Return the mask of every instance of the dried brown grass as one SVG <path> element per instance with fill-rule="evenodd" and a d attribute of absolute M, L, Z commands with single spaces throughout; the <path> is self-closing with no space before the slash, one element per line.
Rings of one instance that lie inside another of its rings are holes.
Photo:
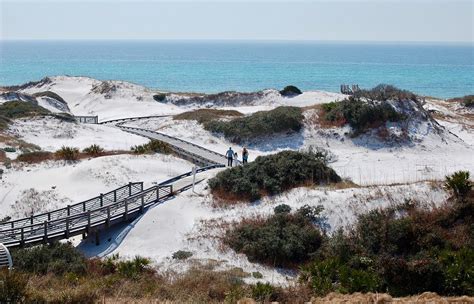
<path fill-rule="evenodd" d="M 458 297 L 443 297 L 431 292 L 427 292 L 417 295 L 408 297 L 396 298 L 391 297 L 389 294 L 369 293 L 364 294 L 362 293 L 347 294 L 331 293 L 324 297 L 312 298 L 310 303 L 315 304 L 350 304 L 354 303 L 361 304 L 380 304 L 384 303 L 403 304 L 414 303 L 439 304 L 456 303 L 461 304 L 474 303 L 474 298 L 466 296 Z"/>

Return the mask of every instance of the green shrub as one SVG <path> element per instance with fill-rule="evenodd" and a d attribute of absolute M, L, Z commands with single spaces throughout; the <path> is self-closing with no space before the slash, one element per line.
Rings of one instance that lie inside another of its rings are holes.
<path fill-rule="evenodd" d="M 302 91 L 295 86 L 291 85 L 288 85 L 290 86 L 286 86 L 282 91 L 281 89 L 280 94 L 283 96 L 289 96 L 289 97 L 302 94 Z"/>
<path fill-rule="evenodd" d="M 92 145 L 84 149 L 83 148 L 83 152 L 89 155 L 93 156 L 97 156 L 101 155 L 104 151 L 104 149 L 103 148 L 96 144 L 92 144 Z"/>
<path fill-rule="evenodd" d="M 399 113 L 389 104 L 384 102 L 379 104 L 373 104 L 363 101 L 355 99 L 348 100 L 344 100 L 339 102 L 333 102 L 325 104 L 322 107 L 324 111 L 324 118 L 326 121 L 348 123 L 352 127 L 355 135 L 362 133 L 371 128 L 377 127 L 389 121 L 396 122 L 405 119 L 403 115 Z"/>
<path fill-rule="evenodd" d="M 26 291 L 27 287 L 28 279 L 25 275 L 20 273 L 16 271 L 10 271 L 6 269 L 0 269 L 0 303 L 22 303 L 26 297 L 27 293 Z"/>
<path fill-rule="evenodd" d="M 209 185 L 213 193 L 219 197 L 224 198 L 228 197 L 243 200 L 247 199 L 253 201 L 259 199 L 263 195 L 271 195 L 280 193 L 286 190 L 306 184 L 315 184 L 337 182 L 341 180 L 334 170 L 328 167 L 318 159 L 310 152 L 283 151 L 279 153 L 271 155 L 257 157 L 255 161 L 243 166 L 234 167 L 220 172 L 213 178 L 209 180 Z"/>
<path fill-rule="evenodd" d="M 322 243 L 323 237 L 321 233 L 314 225 L 312 221 L 314 218 L 306 217 L 303 212 L 297 212 L 293 214 L 289 213 L 276 213 L 265 220 L 245 221 L 234 228 L 227 231 L 224 240 L 224 242 L 237 252 L 244 253 L 251 261 L 255 261 L 275 266 L 293 266 L 306 261 L 318 250 Z"/>
<path fill-rule="evenodd" d="M 6 118 L 13 119 L 32 116 L 37 115 L 45 115 L 50 114 L 50 111 L 42 107 L 31 102 L 15 101 L 8 101 L 0 105 L 0 116 Z"/>
<path fill-rule="evenodd" d="M 258 279 L 262 279 L 263 277 L 263 276 L 260 272 L 256 271 L 258 272 L 252 272 L 252 277 Z"/>
<path fill-rule="evenodd" d="M 456 252 L 447 250 L 441 253 L 439 257 L 440 263 L 444 277 L 444 280 L 443 284 L 446 294 L 451 295 L 460 295 L 464 294 L 469 295 L 474 295 L 474 249 L 472 248 L 465 247 Z"/>
<path fill-rule="evenodd" d="M 16 149 L 13 147 L 7 147 L 3 148 L 3 151 L 7 152 L 12 153 L 16 152 Z"/>
<path fill-rule="evenodd" d="M 12 256 L 17 270 L 29 273 L 40 274 L 52 273 L 57 275 L 61 275 L 67 273 L 73 273 L 79 275 L 85 274 L 86 268 L 86 258 L 80 253 L 69 243 L 54 243 L 50 245 L 43 245 L 22 249 L 12 250 Z"/>
<path fill-rule="evenodd" d="M 178 114 L 173 117 L 174 120 L 195 120 L 202 124 L 219 118 L 238 117 L 243 116 L 243 114 L 235 110 L 231 110 L 209 109 L 199 109 L 190 111 Z"/>
<path fill-rule="evenodd" d="M 274 213 L 276 214 L 285 213 L 289 213 L 291 212 L 291 208 L 290 206 L 285 204 L 283 204 L 276 206 L 274 209 Z"/>
<path fill-rule="evenodd" d="M 277 296 L 277 294 L 274 287 L 268 283 L 262 283 L 258 282 L 257 284 L 252 286 L 252 298 L 259 302 L 271 302 L 276 300 Z"/>
<path fill-rule="evenodd" d="M 189 258 L 193 255 L 192 252 L 180 250 L 175 252 L 174 252 L 172 256 L 173 259 L 184 260 L 188 259 Z"/>
<path fill-rule="evenodd" d="M 447 190 L 452 192 L 455 198 L 463 202 L 467 196 L 471 192 L 472 184 L 470 180 L 470 175 L 469 171 L 458 171 L 449 176 L 446 176 L 445 187 Z"/>
<path fill-rule="evenodd" d="M 62 146 L 61 149 L 60 149 L 55 152 L 55 156 L 58 160 L 59 159 L 70 161 L 73 161 L 78 159 L 79 155 L 79 150 L 78 148 Z"/>
<path fill-rule="evenodd" d="M 136 154 L 157 153 L 167 154 L 171 154 L 173 151 L 171 147 L 168 143 L 158 140 L 152 140 L 148 143 L 143 145 L 137 145 L 132 147 L 131 150 Z"/>
<path fill-rule="evenodd" d="M 1 116 L 0 117 L 0 130 L 6 130 L 11 122 L 11 120 L 5 117 Z"/>
<path fill-rule="evenodd" d="M 367 99 L 371 101 L 376 101 L 399 100 L 417 100 L 417 96 L 413 93 L 407 90 L 403 90 L 391 85 L 385 84 L 380 84 L 375 87 L 371 89 L 367 90 L 361 90 L 354 93 L 353 97 L 357 99 Z"/>
<path fill-rule="evenodd" d="M 165 101 L 165 100 L 167 96 L 166 94 L 162 93 L 158 94 L 153 95 L 153 99 L 156 101 L 161 102 Z"/>
<path fill-rule="evenodd" d="M 238 118 L 228 121 L 212 120 L 204 124 L 204 128 L 209 131 L 217 133 L 221 133 L 229 140 L 235 143 L 239 143 L 251 141 L 264 136 L 269 136 L 281 133 L 290 133 L 300 131 L 303 125 L 303 117 L 301 108 L 295 107 L 279 107 L 270 111 L 265 111 L 257 112 L 249 116 Z"/>
<path fill-rule="evenodd" d="M 457 102 L 466 107 L 474 107 L 474 95 L 466 95 L 466 96 L 455 98 L 453 98 L 446 101 L 450 102 Z"/>
<path fill-rule="evenodd" d="M 319 295 L 324 295 L 332 291 L 335 291 L 343 293 L 364 292 L 374 292 L 378 290 L 381 285 L 381 279 L 371 266 L 366 265 L 357 267 L 352 267 L 346 263 L 341 261 L 336 258 L 327 258 L 325 260 L 314 262 L 302 268 L 302 278 L 310 282 L 310 284 L 314 291 Z"/>
<path fill-rule="evenodd" d="M 301 281 L 308 283 L 316 293 L 325 294 L 332 291 L 345 292 L 387 292 L 395 296 L 405 296 L 430 291 L 445 295 L 461 295 L 473 293 L 474 243 L 473 225 L 474 221 L 474 200 L 468 196 L 463 204 L 451 203 L 445 206 L 427 209 L 411 204 L 403 204 L 398 207 L 371 211 L 358 217 L 357 223 L 347 232 L 340 231 L 335 233 L 323 244 L 315 255 L 313 261 L 302 268 Z"/>
<path fill-rule="evenodd" d="M 17 158 L 17 161 L 29 163 L 38 163 L 46 160 L 50 160 L 53 159 L 53 153 L 45 151 L 36 151 L 32 152 L 28 152 L 20 154 Z"/>
<path fill-rule="evenodd" d="M 137 256 L 132 260 L 126 261 L 120 261 L 116 262 L 116 268 L 118 273 L 122 276 L 128 278 L 138 278 L 140 274 L 141 274 L 146 271 L 151 262 L 149 259 Z"/>

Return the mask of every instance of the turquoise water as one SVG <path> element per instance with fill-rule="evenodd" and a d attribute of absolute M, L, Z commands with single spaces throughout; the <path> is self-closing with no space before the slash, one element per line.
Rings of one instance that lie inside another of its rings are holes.
<path fill-rule="evenodd" d="M 281 88 L 286 85 L 293 84 L 305 90 L 318 89 L 338 92 L 340 83 L 355 84 L 367 88 L 380 83 L 388 83 L 425 95 L 444 97 L 452 97 L 474 93 L 474 46 L 470 44 L 461 45 L 419 44 L 324 43 L 320 42 L 226 42 L 204 41 L 109 41 L 105 42 L 89 41 L 2 41 L 0 45 L 0 85 L 12 85 L 40 79 L 46 76 L 63 75 L 88 76 L 99 79 L 125 80 L 150 87 L 173 91 L 216 92 L 228 90 L 251 91 L 267 88 Z"/>

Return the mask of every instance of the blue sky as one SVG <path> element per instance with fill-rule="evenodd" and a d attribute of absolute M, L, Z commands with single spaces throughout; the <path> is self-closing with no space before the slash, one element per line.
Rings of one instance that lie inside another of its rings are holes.
<path fill-rule="evenodd" d="M 0 39 L 226 39 L 249 40 L 329 40 L 352 41 L 414 41 L 473 42 L 474 14 L 474 0 L 383 0 L 361 1 L 352 0 L 340 1 L 272 1 L 268 0 L 254 1 L 223 0 L 219 1 L 114 1 L 110 0 L 98 1 L 80 1 L 64 0 L 60 1 L 36 0 L 0 0 Z"/>

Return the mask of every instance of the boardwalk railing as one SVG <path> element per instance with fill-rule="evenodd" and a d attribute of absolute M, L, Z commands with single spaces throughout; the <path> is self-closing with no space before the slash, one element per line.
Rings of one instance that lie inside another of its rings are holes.
<path fill-rule="evenodd" d="M 30 225 L 0 230 L 0 242 L 9 247 L 23 246 L 27 244 L 47 243 L 56 240 L 68 238 L 77 235 L 94 232 L 107 228 L 117 223 L 129 221 L 145 211 L 146 208 L 157 202 L 173 196 L 173 189 L 172 185 L 158 185 L 147 189 L 136 194 L 108 205 L 99 208 L 52 220 L 46 220 L 42 223 L 37 223 Z"/>
<path fill-rule="evenodd" d="M 145 136 L 148 134 L 153 135 L 153 134 L 157 135 L 176 141 L 192 146 L 200 150 L 216 156 L 217 159 L 223 159 L 219 164 L 224 164 L 226 161 L 226 157 L 223 155 L 211 150 L 190 142 L 159 132 L 139 128 L 123 126 L 119 124 L 118 127 L 123 130 L 135 134 Z M 202 165 L 206 166 L 210 165 L 217 164 L 217 162 L 213 160 L 205 158 L 201 155 L 196 154 L 179 147 L 168 142 L 174 151 L 178 154 L 186 158 L 192 158 L 196 162 Z"/>
<path fill-rule="evenodd" d="M 0 226 L 0 232 L 6 229 L 10 229 L 27 226 L 39 223 L 44 223 L 44 221 L 49 221 L 58 219 L 84 212 L 88 210 L 93 210 L 113 203 L 124 199 L 140 192 L 143 191 L 143 182 L 133 182 L 106 193 L 82 202 L 78 203 L 56 210 L 19 219 L 1 223 Z"/>
<path fill-rule="evenodd" d="M 121 123 L 138 120 L 141 119 L 149 119 L 156 118 L 169 117 L 169 115 L 153 115 L 149 116 L 131 117 L 126 118 L 114 119 L 101 122 L 98 124 L 106 124 L 115 123 L 113 124 Z"/>
<path fill-rule="evenodd" d="M 86 201 L 49 212 L 11 221 L 0 223 L 0 242 L 9 247 L 23 246 L 29 244 L 46 243 L 57 240 L 69 238 L 76 235 L 95 233 L 97 243 L 99 231 L 118 223 L 130 221 L 140 215 L 147 208 L 156 203 L 171 197 L 175 194 L 190 188 L 190 183 L 174 191 L 172 183 L 193 175 L 193 170 L 181 175 L 174 177 L 148 189 L 143 190 L 143 182 L 131 183 Z M 153 134 L 168 140 L 167 142 L 178 155 L 188 158 L 203 166 L 195 171 L 197 173 L 216 168 L 224 167 L 225 156 L 195 144 L 164 134 L 144 129 L 122 126 L 123 122 L 143 118 L 145 117 L 136 117 L 107 121 L 102 123 L 116 123 L 116 126 L 128 132 L 151 138 Z M 175 143 L 183 143 L 184 147 L 190 148 L 193 152 L 180 147 Z M 164 116 L 151 116 L 146 118 L 162 117 Z"/>

